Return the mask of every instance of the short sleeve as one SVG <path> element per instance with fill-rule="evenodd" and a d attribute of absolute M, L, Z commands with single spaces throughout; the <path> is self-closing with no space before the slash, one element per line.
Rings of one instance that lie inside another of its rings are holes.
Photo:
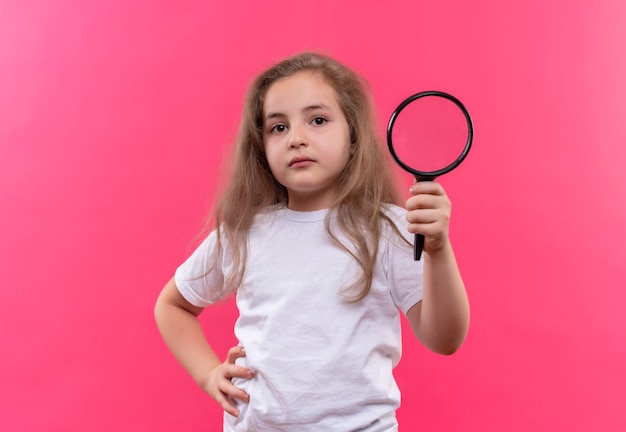
<path fill-rule="evenodd" d="M 406 314 L 408 310 L 422 299 L 423 293 L 423 260 L 415 261 L 413 257 L 413 234 L 408 232 L 408 224 L 404 216 L 404 209 L 397 207 L 391 207 L 386 213 L 395 224 L 404 239 L 400 238 L 391 227 L 384 228 L 385 233 L 383 237 L 387 243 L 385 247 L 386 251 L 385 264 L 390 293 L 396 305 Z"/>
<path fill-rule="evenodd" d="M 216 231 L 212 231 L 209 235 L 187 259 L 177 269 L 175 273 L 174 278 L 177 287 L 182 296 L 193 305 L 200 307 L 206 307 L 218 301 L 223 298 L 224 290 L 223 260 L 222 256 L 216 256 L 217 235 Z"/>

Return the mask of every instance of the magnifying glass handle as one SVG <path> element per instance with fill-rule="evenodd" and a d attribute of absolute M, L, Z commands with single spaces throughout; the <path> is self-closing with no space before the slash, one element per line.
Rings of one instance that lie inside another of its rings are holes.
<path fill-rule="evenodd" d="M 414 261 L 420 261 L 423 250 L 425 238 L 423 234 L 415 234 L 414 243 Z M 415 178 L 416 182 L 427 181 L 434 181 L 436 178 L 436 176 L 417 176 L 416 174 Z"/>
<path fill-rule="evenodd" d="M 414 260 L 418 262 L 421 258 L 422 252 L 423 250 L 425 237 L 421 234 L 415 234 L 414 243 Z"/>

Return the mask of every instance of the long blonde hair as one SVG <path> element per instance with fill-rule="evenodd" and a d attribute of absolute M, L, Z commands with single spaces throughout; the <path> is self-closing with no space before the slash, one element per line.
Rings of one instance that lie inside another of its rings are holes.
<path fill-rule="evenodd" d="M 272 84 L 279 80 L 303 71 L 316 73 L 334 89 L 340 106 L 349 126 L 352 154 L 338 181 L 335 201 L 326 218 L 325 227 L 330 238 L 342 249 L 353 257 L 362 269 L 362 274 L 348 289 L 362 287 L 359 291 L 348 296 L 350 301 L 359 301 L 367 295 L 371 286 L 382 222 L 388 223 L 397 234 L 401 236 L 396 227 L 382 209 L 384 204 L 400 204 L 400 196 L 389 165 L 389 159 L 383 150 L 377 129 L 369 85 L 356 73 L 332 58 L 318 53 L 306 52 L 288 58 L 261 73 L 252 83 L 247 94 L 239 131 L 236 140 L 230 175 L 224 190 L 214 210 L 214 224 L 217 228 L 217 248 L 214 266 L 223 249 L 224 240 L 232 247 L 234 274 L 225 275 L 225 290 L 231 294 L 239 287 L 246 269 L 247 243 L 249 230 L 255 216 L 260 210 L 273 205 L 288 205 L 287 189 L 272 176 L 264 151 L 263 132 L 263 104 L 266 93 Z M 353 246 L 349 248 L 339 240 L 330 223 L 331 217 L 336 217 L 337 226 Z"/>

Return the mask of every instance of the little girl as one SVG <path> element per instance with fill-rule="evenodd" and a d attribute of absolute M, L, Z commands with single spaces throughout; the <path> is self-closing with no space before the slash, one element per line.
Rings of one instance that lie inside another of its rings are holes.
<path fill-rule="evenodd" d="M 468 299 L 448 235 L 450 203 L 442 187 L 434 181 L 413 184 L 410 197 L 402 206 L 378 133 L 367 86 L 357 74 L 331 58 L 313 53 L 303 53 L 282 61 L 257 77 L 249 90 L 236 143 L 232 176 L 215 209 L 215 228 L 191 256 L 175 272 L 159 296 L 155 309 L 156 322 L 168 347 L 193 378 L 224 410 L 224 431 L 397 431 L 396 411 L 401 399 L 392 371 L 401 357 L 400 310 L 405 314 L 417 338 L 430 349 L 441 354 L 453 354 L 463 342 L 470 324 Z M 203 309 L 234 293 L 239 311 L 234 333 L 239 341 L 223 363 L 208 344 L 197 318 Z M 423 261 L 413 261 L 412 249 L 413 232 L 425 235 Z"/>

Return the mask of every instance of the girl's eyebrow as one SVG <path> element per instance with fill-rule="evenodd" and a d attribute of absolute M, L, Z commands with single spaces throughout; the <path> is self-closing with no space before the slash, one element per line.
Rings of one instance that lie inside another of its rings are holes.
<path fill-rule="evenodd" d="M 316 111 L 314 110 L 324 109 L 328 109 L 328 106 L 322 103 L 318 103 L 320 104 L 316 104 L 310 105 L 302 109 L 303 112 Z M 273 113 L 268 113 L 265 117 L 265 121 L 276 118 L 279 118 L 286 117 L 286 115 L 282 113 L 278 112 L 271 112 Z"/>

